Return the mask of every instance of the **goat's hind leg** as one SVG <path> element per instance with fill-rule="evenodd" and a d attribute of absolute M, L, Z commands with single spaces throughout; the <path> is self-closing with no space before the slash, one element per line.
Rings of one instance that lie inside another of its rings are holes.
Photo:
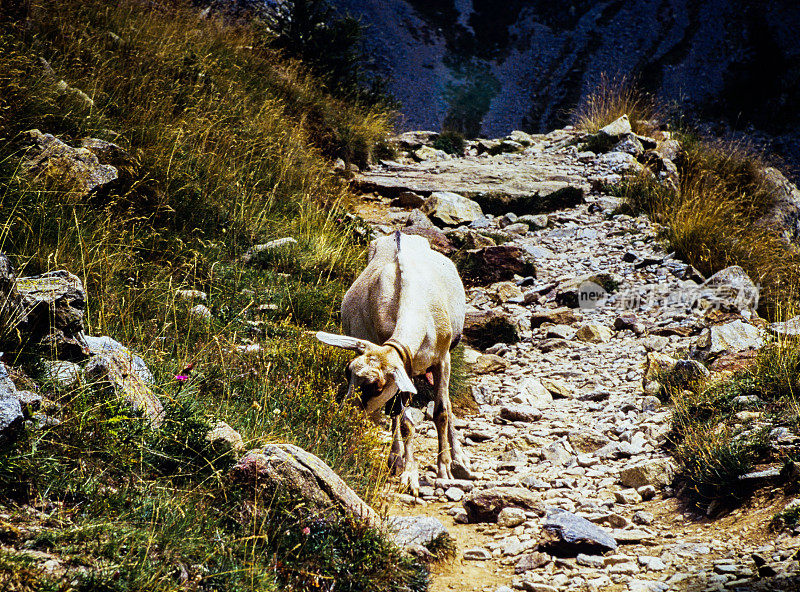
<path fill-rule="evenodd" d="M 437 430 L 438 442 L 437 477 L 441 479 L 453 479 L 451 464 L 451 451 L 449 434 L 453 421 L 449 392 L 450 357 L 448 352 L 445 358 L 437 365 L 433 369 L 435 389 L 434 412 L 434 420 Z"/>

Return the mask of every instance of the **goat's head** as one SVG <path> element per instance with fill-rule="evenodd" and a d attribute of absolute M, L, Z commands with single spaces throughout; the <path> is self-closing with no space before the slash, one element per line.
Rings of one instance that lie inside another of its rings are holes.
<path fill-rule="evenodd" d="M 403 360 L 395 349 L 387 345 L 377 345 L 368 341 L 352 337 L 321 332 L 317 332 L 315 337 L 324 343 L 338 347 L 355 351 L 361 354 L 351 361 L 347 367 L 348 385 L 347 399 L 355 398 L 357 403 L 371 416 L 399 391 L 413 394 L 417 392 L 405 368 Z M 361 392 L 361 397 L 353 397 L 358 388 Z"/>

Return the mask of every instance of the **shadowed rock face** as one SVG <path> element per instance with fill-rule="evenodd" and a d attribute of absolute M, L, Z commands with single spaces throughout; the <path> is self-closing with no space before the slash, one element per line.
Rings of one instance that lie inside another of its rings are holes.
<path fill-rule="evenodd" d="M 642 86 L 703 120 L 720 122 L 723 130 L 735 127 L 753 137 L 761 132 L 774 140 L 773 149 L 800 161 L 800 153 L 790 140 L 800 127 L 800 115 L 792 106 L 800 96 L 800 5 L 790 0 L 767 0 L 758 3 L 723 0 L 645 0 L 638 2 L 574 0 L 568 3 L 533 0 L 333 0 L 334 5 L 358 18 L 367 26 L 366 42 L 371 68 L 392 78 L 390 89 L 402 101 L 405 129 L 439 129 L 442 124 L 495 138 L 514 129 L 542 132 L 564 124 L 574 106 L 593 89 L 601 73 L 637 76 Z"/>

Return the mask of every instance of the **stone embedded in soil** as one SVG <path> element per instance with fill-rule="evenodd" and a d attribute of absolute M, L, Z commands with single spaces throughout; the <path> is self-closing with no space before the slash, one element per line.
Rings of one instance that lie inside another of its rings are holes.
<path fill-rule="evenodd" d="M 402 548 L 413 544 L 426 545 L 440 536 L 449 534 L 445 526 L 436 517 L 422 516 L 393 516 L 388 518 L 388 526 L 389 530 L 392 534 L 392 538 L 396 544 Z"/>
<path fill-rule="evenodd" d="M 520 508 L 508 507 L 502 509 L 498 515 L 497 524 L 500 526 L 508 528 L 513 528 L 521 524 L 526 520 L 525 511 Z"/>
<path fill-rule="evenodd" d="M 528 405 L 514 405 L 512 406 L 503 406 L 500 411 L 499 416 L 501 418 L 510 421 L 533 422 L 542 418 L 542 411 L 536 407 Z"/>
<path fill-rule="evenodd" d="M 671 460 L 666 458 L 656 458 L 637 462 L 627 465 L 621 470 L 619 476 L 623 486 L 637 488 L 648 485 L 657 486 L 664 486 L 670 484 L 675 474 L 675 467 Z"/>

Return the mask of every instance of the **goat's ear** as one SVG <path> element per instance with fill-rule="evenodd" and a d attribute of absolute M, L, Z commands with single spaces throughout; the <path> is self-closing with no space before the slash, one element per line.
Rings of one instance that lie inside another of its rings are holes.
<path fill-rule="evenodd" d="M 417 390 L 404 368 L 396 368 L 392 374 L 396 384 L 400 392 L 415 394 L 417 394 Z"/>
<path fill-rule="evenodd" d="M 316 333 L 316 338 L 320 341 L 329 345 L 342 348 L 356 351 L 362 354 L 366 349 L 369 342 L 348 336 L 328 333 L 320 331 Z"/>

